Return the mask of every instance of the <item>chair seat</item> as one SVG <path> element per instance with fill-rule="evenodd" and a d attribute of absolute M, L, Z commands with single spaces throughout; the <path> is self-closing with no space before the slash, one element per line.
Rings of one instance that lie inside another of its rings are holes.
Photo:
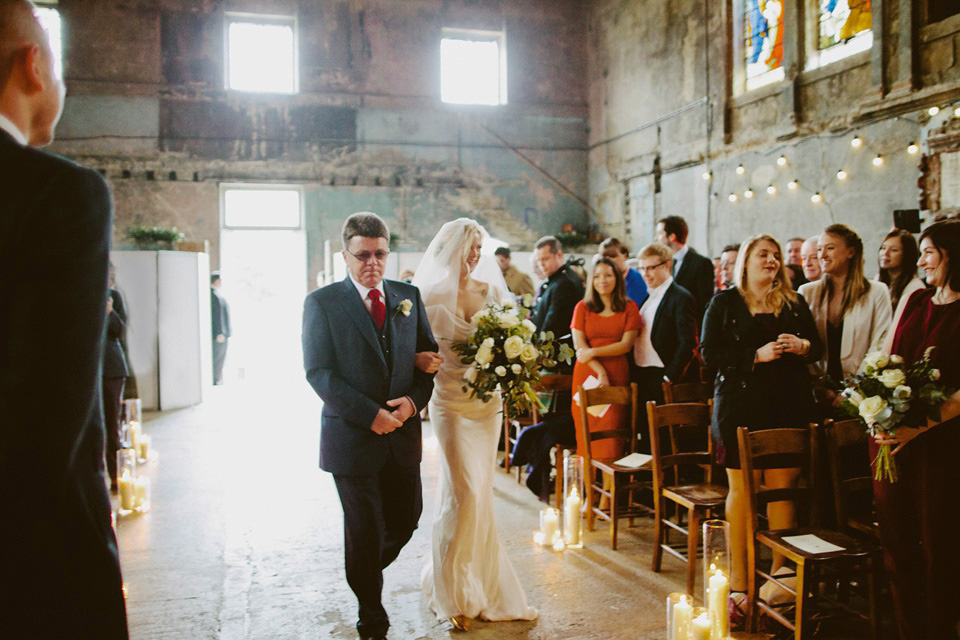
<path fill-rule="evenodd" d="M 874 515 L 868 515 L 864 516 L 849 516 L 847 522 L 850 527 L 856 531 L 867 535 L 873 539 L 879 539 L 879 527 Z"/>
<path fill-rule="evenodd" d="M 728 491 L 727 487 L 711 484 L 693 484 L 689 485 L 663 487 L 662 491 L 664 496 L 688 508 L 705 507 L 717 507 L 725 503 Z"/>
<path fill-rule="evenodd" d="M 770 548 L 779 550 L 795 561 L 815 562 L 847 557 L 865 556 L 875 553 L 879 548 L 864 540 L 859 540 L 843 533 L 821 529 L 803 528 L 772 531 L 757 531 L 756 539 Z M 800 535 L 814 535 L 827 542 L 843 548 L 840 552 L 814 553 L 798 548 L 783 539 Z"/>
<path fill-rule="evenodd" d="M 622 456 L 614 458 L 591 459 L 591 465 L 606 473 L 629 474 L 640 472 L 652 472 L 651 462 L 647 462 L 639 467 L 629 467 L 616 464 L 616 461 L 622 458 Z"/>

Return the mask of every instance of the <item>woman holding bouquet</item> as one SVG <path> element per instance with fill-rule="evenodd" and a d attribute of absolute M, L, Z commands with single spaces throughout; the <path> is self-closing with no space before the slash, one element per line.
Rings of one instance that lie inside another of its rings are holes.
<path fill-rule="evenodd" d="M 745 426 L 752 430 L 775 428 L 806 428 L 815 418 L 815 407 L 807 365 L 821 358 L 822 346 L 811 313 L 804 300 L 791 289 L 778 242 L 769 235 L 756 235 L 745 240 L 738 253 L 734 277 L 736 287 L 716 293 L 706 312 L 701 340 L 703 356 L 707 366 L 716 371 L 712 435 L 717 444 L 717 462 L 725 466 L 730 487 L 726 504 L 726 518 L 731 524 L 731 591 L 746 591 L 748 497 L 741 468 L 737 436 L 738 427 Z M 767 512 L 771 529 L 791 528 L 795 522 L 794 504 L 785 502 L 769 504 Z M 791 487 L 797 481 L 798 469 L 765 470 L 763 481 L 768 488 Z M 774 557 L 773 572 L 782 566 L 783 558 Z"/>
<path fill-rule="evenodd" d="M 464 379 L 469 367 L 452 348 L 453 343 L 466 341 L 473 333 L 472 317 L 487 305 L 513 301 L 499 268 L 491 256 L 481 257 L 481 245 L 488 235 L 473 219 L 461 218 L 445 224 L 431 242 L 417 270 L 413 283 L 420 288 L 431 328 L 440 348 L 440 354 L 417 354 L 417 365 L 422 369 L 437 372 L 429 413 L 442 453 L 435 517 L 432 529 L 432 553 L 422 573 L 423 592 L 439 620 L 449 620 L 457 630 L 466 630 L 472 617 L 493 621 L 537 618 L 537 611 L 529 606 L 519 580 L 500 543 L 494 522 L 493 483 L 501 424 L 502 401 L 498 390 L 487 403 L 464 390 Z"/>
<path fill-rule="evenodd" d="M 930 365 L 939 369 L 939 383 L 953 393 L 941 407 L 939 420 L 918 428 L 904 426 L 897 429 L 893 437 L 877 436 L 870 454 L 875 457 L 880 444 L 892 445 L 899 478 L 896 482 L 873 481 L 885 565 L 890 581 L 896 623 L 901 640 L 957 638 L 960 615 L 956 604 L 960 598 L 960 556 L 955 547 L 960 524 L 958 491 L 960 487 L 960 465 L 957 461 L 960 444 L 960 340 L 960 221 L 949 220 L 932 224 L 921 233 L 919 265 L 932 288 L 915 291 L 903 306 L 899 322 L 887 344 L 891 354 L 899 355 L 908 366 L 921 359 L 928 348 L 933 347 Z"/>
<path fill-rule="evenodd" d="M 641 325 L 641 317 L 636 303 L 626 297 L 625 283 L 620 270 L 610 258 L 601 257 L 596 260 L 584 298 L 575 307 L 571 326 L 576 356 L 573 377 L 573 388 L 577 389 L 593 377 L 596 386 L 627 386 L 630 379 L 627 353 L 631 352 Z M 628 417 L 625 407 L 611 406 L 603 416 L 591 416 L 587 430 L 592 431 L 615 429 Z M 628 443 L 610 439 L 597 441 L 592 447 L 592 455 L 597 458 L 609 458 L 622 456 Z M 581 413 L 579 403 L 575 401 L 571 407 L 576 429 L 578 449 L 581 454 L 585 445 L 581 435 Z"/>

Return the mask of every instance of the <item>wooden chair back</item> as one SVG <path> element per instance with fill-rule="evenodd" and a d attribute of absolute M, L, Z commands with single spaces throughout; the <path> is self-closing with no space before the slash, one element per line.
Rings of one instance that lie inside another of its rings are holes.
<path fill-rule="evenodd" d="M 681 403 L 658 405 L 651 400 L 646 403 L 651 448 L 654 489 L 655 494 L 664 485 L 667 471 L 669 470 L 672 482 L 676 482 L 682 466 L 701 466 L 705 468 L 705 484 L 711 484 L 713 477 L 713 444 L 709 434 L 712 403 Z M 680 442 L 702 442 L 706 435 L 706 450 L 680 450 Z M 670 454 L 664 454 L 664 448 L 661 444 L 665 429 L 670 440 Z M 694 438 L 678 436 L 680 431 L 696 431 Z"/>
<path fill-rule="evenodd" d="M 843 461 L 850 450 L 866 449 L 868 445 L 868 437 L 867 430 L 857 418 L 840 421 L 827 420 L 824 425 L 824 433 L 833 491 L 834 505 L 837 524 L 841 529 L 848 528 L 852 511 L 862 511 L 864 516 L 872 508 L 873 494 L 873 481 L 869 471 L 870 466 L 865 466 L 866 475 L 855 475 L 846 470 Z"/>
<path fill-rule="evenodd" d="M 664 399 L 664 404 L 687 403 L 705 403 L 711 400 L 713 396 L 713 385 L 707 382 L 685 383 L 673 383 L 664 381 L 662 384 Z"/>
<path fill-rule="evenodd" d="M 568 374 L 549 374 L 542 375 L 540 380 L 533 390 L 538 392 L 572 391 L 573 381 L 573 376 Z M 532 409 L 533 424 L 539 423 L 542 417 L 537 407 Z"/>
<path fill-rule="evenodd" d="M 580 426 L 580 438 L 584 445 L 584 469 L 589 470 L 591 466 L 591 444 L 596 441 L 607 439 L 621 439 L 627 442 L 626 454 L 634 452 L 636 447 L 636 428 L 638 412 L 637 387 L 636 383 L 631 383 L 630 387 L 602 387 L 589 390 L 579 387 L 579 401 L 581 417 Z M 591 432 L 589 428 L 590 415 L 587 408 L 606 404 L 629 407 L 629 413 L 626 424 L 621 424 L 617 428 L 601 430 Z"/>
<path fill-rule="evenodd" d="M 740 448 L 741 468 L 749 499 L 748 540 L 752 540 L 759 529 L 758 516 L 762 507 L 774 502 L 789 501 L 811 507 L 816 495 L 815 474 L 810 472 L 814 467 L 817 447 L 814 424 L 806 428 L 789 428 L 769 429 L 751 432 L 745 427 L 738 427 L 738 440 Z M 795 487 L 789 488 L 767 489 L 762 486 L 753 472 L 769 469 L 789 469 L 800 468 L 800 479 Z"/>

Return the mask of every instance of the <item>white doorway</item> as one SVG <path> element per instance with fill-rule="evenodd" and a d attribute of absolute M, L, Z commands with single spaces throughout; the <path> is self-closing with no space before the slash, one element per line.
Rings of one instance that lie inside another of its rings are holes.
<path fill-rule="evenodd" d="M 232 331 L 224 369 L 224 384 L 243 382 L 262 384 L 288 383 L 292 379 L 303 381 L 300 337 L 303 298 L 306 294 L 307 266 L 306 236 L 303 226 L 303 193 L 298 186 L 236 185 L 221 185 L 221 222 L 220 269 L 223 284 L 221 292 L 230 306 Z"/>

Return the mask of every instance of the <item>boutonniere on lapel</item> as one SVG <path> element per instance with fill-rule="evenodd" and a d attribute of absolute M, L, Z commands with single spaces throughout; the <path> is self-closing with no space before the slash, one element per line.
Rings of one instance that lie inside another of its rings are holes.
<path fill-rule="evenodd" d="M 413 305 L 412 301 L 408 299 L 403 299 L 395 308 L 393 314 L 395 317 L 398 313 L 402 313 L 405 316 L 409 316 Z"/>

